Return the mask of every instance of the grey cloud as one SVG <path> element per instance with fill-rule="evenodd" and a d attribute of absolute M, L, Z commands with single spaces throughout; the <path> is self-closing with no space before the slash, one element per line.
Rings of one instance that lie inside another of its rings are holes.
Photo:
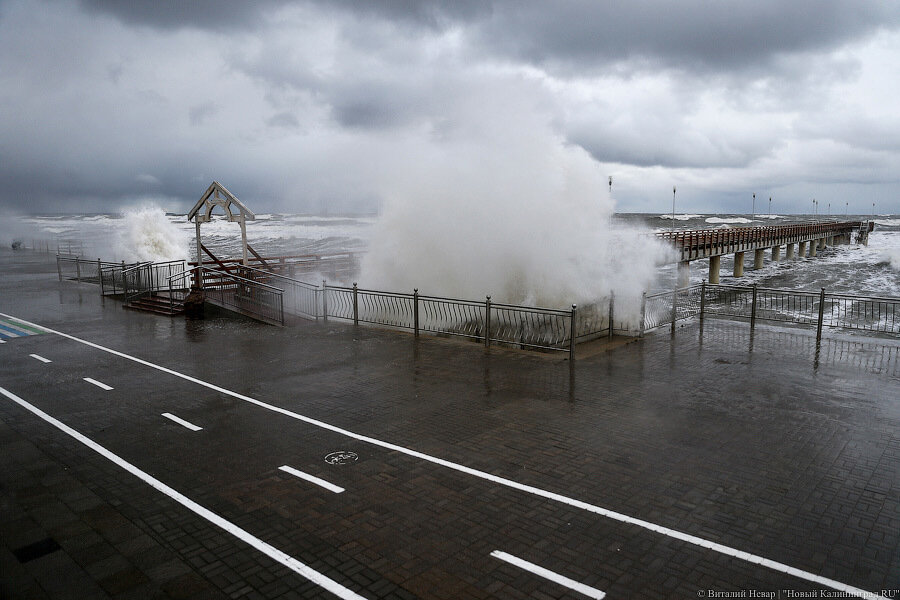
<path fill-rule="evenodd" d="M 200 125 L 208 118 L 214 115 L 218 112 L 219 108 L 214 102 L 205 102 L 190 107 L 188 112 L 190 124 L 195 126 Z"/>
<path fill-rule="evenodd" d="M 298 128 L 300 124 L 296 116 L 289 112 L 282 112 L 272 116 L 266 120 L 266 124 L 271 127 L 275 127 L 291 129 Z"/>
<path fill-rule="evenodd" d="M 659 1 L 600 3 L 583 0 L 566 0 L 550 4 L 535 1 L 496 3 L 491 18 L 478 25 L 478 39 L 485 49 L 520 60 L 569 71 L 607 66 L 611 63 L 631 60 L 652 68 L 670 66 L 707 69 L 743 68 L 765 63 L 779 54 L 828 49 L 883 28 L 897 28 L 900 23 L 900 6 L 894 3 L 860 2 L 853 0 L 822 2 L 815 0 L 760 0 L 752 2 Z"/>
<path fill-rule="evenodd" d="M 214 30 L 251 28 L 258 24 L 264 11 L 287 3 L 290 0 L 255 0 L 251 2 L 244 0 L 131 0 L 127 1 L 111 0 L 81 0 L 81 4 L 91 12 L 110 15 L 127 24 L 166 29 L 189 27 Z"/>

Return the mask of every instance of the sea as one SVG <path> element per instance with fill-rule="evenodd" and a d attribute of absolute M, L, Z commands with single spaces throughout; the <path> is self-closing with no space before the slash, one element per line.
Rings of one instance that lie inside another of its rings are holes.
<path fill-rule="evenodd" d="M 875 228 L 866 245 L 855 243 L 828 248 L 813 259 L 771 261 L 769 255 L 762 270 L 749 269 L 752 258 L 747 259 L 744 278 L 732 278 L 733 256 L 723 256 L 720 273 L 722 284 L 756 284 L 762 287 L 814 291 L 824 288 L 830 292 L 883 297 L 900 297 L 900 215 L 847 215 L 833 216 L 811 215 L 676 214 L 616 213 L 610 226 L 638 230 L 637 235 L 651 236 L 654 232 L 796 224 L 832 220 L 875 221 Z M 148 208 L 125 214 L 32 215 L 17 217 L 14 225 L 0 232 L 0 243 L 82 256 L 87 258 L 126 262 L 186 258 L 194 260 L 194 226 L 185 216 Z M 363 254 L 370 248 L 378 215 L 261 214 L 247 224 L 248 243 L 263 256 L 329 255 L 346 253 Z M 203 243 L 220 258 L 240 257 L 240 227 L 221 218 L 201 226 Z M 648 292 L 670 289 L 676 284 L 675 263 L 659 264 L 657 280 Z M 698 283 L 708 277 L 708 261 L 700 260 L 691 264 L 690 283 Z"/>

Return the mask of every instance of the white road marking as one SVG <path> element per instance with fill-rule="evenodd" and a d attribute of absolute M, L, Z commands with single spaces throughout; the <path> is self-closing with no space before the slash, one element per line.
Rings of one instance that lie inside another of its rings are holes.
<path fill-rule="evenodd" d="M 114 388 L 106 384 L 91 378 L 85 377 L 83 380 L 96 386 L 106 391 L 113 390 Z"/>
<path fill-rule="evenodd" d="M 491 553 L 492 557 L 502 560 L 558 584 L 573 590 L 590 598 L 597 600 L 602 600 L 607 595 L 603 591 L 586 585 L 522 559 L 501 551 L 497 550 Z"/>
<path fill-rule="evenodd" d="M 689 534 L 582 501 L 475 469 L 394 444 L 356 433 L 255 399 L 173 370 L 68 334 L 37 325 L 0 312 L 0 316 L 17 319 L 23 323 L 41 328 L 46 331 L 85 345 L 129 360 L 266 409 L 351 438 L 413 457 L 510 488 L 590 512 L 617 521 L 629 524 L 728 556 L 758 565 L 862 598 L 888 599 L 868 591 L 778 562 Z"/>
<path fill-rule="evenodd" d="M 161 492 L 196 514 L 257 549 L 276 561 L 341 598 L 348 600 L 365 600 L 361 596 L 287 554 L 256 537 L 240 527 L 207 509 L 87 437 L 0 386 L 0 393 L 42 419 Z"/>
<path fill-rule="evenodd" d="M 35 354 L 30 354 L 29 356 L 38 360 L 44 363 L 51 363 L 52 361 L 39 355 Z"/>
<path fill-rule="evenodd" d="M 199 431 L 203 428 L 182 419 L 170 413 L 166 412 L 161 415 L 193 431 Z"/>
<path fill-rule="evenodd" d="M 312 475 L 303 472 L 286 465 L 279 467 L 280 471 L 281 470 L 302 479 L 322 487 L 335 493 L 341 493 L 346 490 L 343 488 L 330 483 Z"/>

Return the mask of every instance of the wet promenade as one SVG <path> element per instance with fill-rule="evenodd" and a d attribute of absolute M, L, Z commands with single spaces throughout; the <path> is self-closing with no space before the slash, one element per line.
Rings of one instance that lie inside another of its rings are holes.
<path fill-rule="evenodd" d="M 817 591 L 819 597 L 900 597 L 900 341 L 827 334 L 819 348 L 813 331 L 763 327 L 717 320 L 652 333 L 644 340 L 614 348 L 582 348 L 572 370 L 564 355 L 541 355 L 392 332 L 337 323 L 302 323 L 281 329 L 223 315 L 193 322 L 126 311 L 115 301 L 102 302 L 95 285 L 58 281 L 53 257 L 0 250 L 0 327 L 25 333 L 0 343 L 0 598 L 437 598 L 698 598 L 745 591 L 745 597 L 800 597 L 800 591 Z"/>

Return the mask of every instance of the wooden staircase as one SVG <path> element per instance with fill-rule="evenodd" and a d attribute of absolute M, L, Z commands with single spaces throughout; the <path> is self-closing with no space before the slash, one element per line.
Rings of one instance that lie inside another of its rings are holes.
<path fill-rule="evenodd" d="M 187 294 L 179 292 L 172 292 L 171 298 L 168 292 L 157 292 L 142 296 L 130 300 L 123 305 L 125 309 L 136 310 L 169 316 L 176 316 L 184 313 L 184 300 Z"/>

